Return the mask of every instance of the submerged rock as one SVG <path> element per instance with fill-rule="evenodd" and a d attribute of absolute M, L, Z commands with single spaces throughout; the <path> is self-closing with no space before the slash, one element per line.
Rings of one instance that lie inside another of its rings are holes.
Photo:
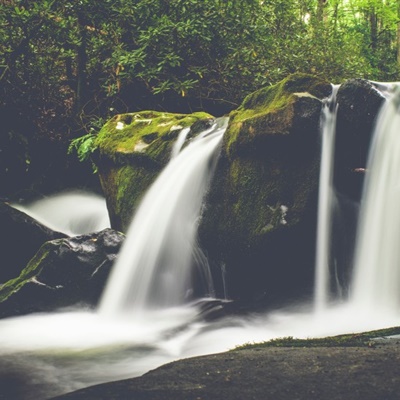
<path fill-rule="evenodd" d="M 0 284 L 18 276 L 29 261 L 43 244 L 48 241 L 67 236 L 62 233 L 53 231 L 40 223 L 26 214 L 10 206 L 9 204 L 0 202 L 0 230 L 1 232 L 0 251 L 2 255 L 2 262 L 0 268 Z"/>
<path fill-rule="evenodd" d="M 141 112 L 118 115 L 107 122 L 100 132 L 96 140 L 97 151 L 95 163 L 97 164 L 101 183 L 109 211 L 111 226 L 115 229 L 126 232 L 137 204 L 142 195 L 169 160 L 171 156 L 172 147 L 180 132 L 187 127 L 191 127 L 188 138 L 196 134 L 205 127 L 209 126 L 215 118 L 206 113 L 180 114 L 165 113 L 152 111 Z"/>
<path fill-rule="evenodd" d="M 79 303 L 95 307 L 100 297 L 110 270 L 124 239 L 124 235 L 111 229 L 106 229 L 101 232 L 69 238 L 57 239 L 44 244 L 17 278 L 10 280 L 0 287 L 0 317 L 4 317 L 42 311 L 49 311 L 62 307 L 68 307 Z"/>

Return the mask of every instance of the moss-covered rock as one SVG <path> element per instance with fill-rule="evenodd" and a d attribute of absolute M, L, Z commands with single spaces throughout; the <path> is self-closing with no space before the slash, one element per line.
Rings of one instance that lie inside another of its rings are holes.
<path fill-rule="evenodd" d="M 321 100 L 331 92 L 331 84 L 307 75 L 294 75 L 271 87 L 262 89 L 248 96 L 239 109 L 233 112 L 224 140 L 222 152 L 200 229 L 201 242 L 213 263 L 215 276 L 222 275 L 219 269 L 224 271 L 225 284 L 229 297 L 246 300 L 265 299 L 269 302 L 297 295 L 312 285 L 313 277 L 316 216 L 320 150 L 319 127 Z"/>
<path fill-rule="evenodd" d="M 203 127 L 207 126 L 214 120 L 212 116 L 201 112 L 190 114 L 176 114 L 150 111 L 117 115 L 105 124 L 96 139 L 95 145 L 98 149 L 95 161 L 97 165 L 102 186 L 107 202 L 112 227 L 125 232 L 140 198 L 163 167 L 169 161 L 173 144 L 183 128 L 191 127 L 189 137 L 198 133 Z"/>
<path fill-rule="evenodd" d="M 227 138 L 226 147 L 229 154 L 249 148 L 255 148 L 261 144 L 271 140 L 271 136 L 293 135 L 304 135 L 311 134 L 309 130 L 315 128 L 315 111 L 320 108 L 319 99 L 329 96 L 332 90 L 331 84 L 307 74 L 294 74 L 273 86 L 263 88 L 247 96 L 241 106 L 235 111 L 231 113 L 231 121 Z"/>
<path fill-rule="evenodd" d="M 96 305 L 104 287 L 108 274 L 123 241 L 124 235 L 110 229 L 106 229 L 101 232 L 69 238 L 58 239 L 47 242 L 42 246 L 17 278 L 8 281 L 0 287 L 0 317 L 4 317 L 42 311 L 49 311 L 57 308 L 70 306 L 80 303 L 92 306 Z"/>

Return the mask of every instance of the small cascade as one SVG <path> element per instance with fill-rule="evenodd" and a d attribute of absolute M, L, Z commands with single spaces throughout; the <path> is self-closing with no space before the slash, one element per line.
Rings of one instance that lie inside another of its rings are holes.
<path fill-rule="evenodd" d="M 367 173 L 363 196 L 355 255 L 354 274 L 351 289 L 351 300 L 357 308 L 369 314 L 375 310 L 379 313 L 398 313 L 400 309 L 400 248 L 399 244 L 400 232 L 400 104 L 400 90 L 397 89 L 394 95 L 386 102 L 379 116 L 367 166 Z"/>
<path fill-rule="evenodd" d="M 322 145 L 319 184 L 318 217 L 317 232 L 316 255 L 315 278 L 315 285 L 314 306 L 316 312 L 323 312 L 326 308 L 329 301 L 330 293 L 331 236 L 332 232 L 332 219 L 335 193 L 333 187 L 333 166 L 335 142 L 336 125 L 336 121 L 338 105 L 336 101 L 336 96 L 339 86 L 333 85 L 331 97 L 324 100 L 321 116 L 321 124 Z"/>
<path fill-rule="evenodd" d="M 13 207 L 27 214 L 49 228 L 56 231 L 64 233 L 70 236 L 74 236 L 99 231 L 110 227 L 110 223 L 106 203 L 103 197 L 93 193 L 82 191 L 72 190 L 59 193 L 25 204 L 12 204 Z"/>
<path fill-rule="evenodd" d="M 171 153 L 171 158 L 175 158 L 179 153 L 181 150 L 190 131 L 190 127 L 185 127 L 187 128 L 182 129 L 179 134 L 177 139 L 174 144 Z"/>
<path fill-rule="evenodd" d="M 220 143 L 227 126 L 227 119 L 221 119 L 210 129 L 198 135 L 177 156 L 173 157 L 146 194 L 139 207 L 128 231 L 127 237 L 106 287 L 100 306 L 100 313 L 113 314 L 134 309 L 136 312 L 149 309 L 176 306 L 190 299 L 195 289 L 191 281 L 191 265 L 196 264 L 196 286 L 201 280 L 203 284 L 202 295 L 210 295 L 212 291 L 212 281 L 207 260 L 196 245 L 196 237 L 198 221 L 201 211 L 203 199 L 215 167 Z M 179 149 L 183 145 L 184 137 L 180 135 Z"/>

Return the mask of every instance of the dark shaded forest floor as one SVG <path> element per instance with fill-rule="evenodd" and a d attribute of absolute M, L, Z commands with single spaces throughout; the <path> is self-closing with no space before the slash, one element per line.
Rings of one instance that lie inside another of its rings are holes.
<path fill-rule="evenodd" d="M 379 339 L 368 346 L 355 347 L 259 347 L 181 360 L 165 365 L 137 378 L 103 384 L 87 388 L 58 397 L 57 400 L 208 400 L 214 399 L 243 400 L 259 399 L 265 400 L 400 400 L 400 339 Z"/>

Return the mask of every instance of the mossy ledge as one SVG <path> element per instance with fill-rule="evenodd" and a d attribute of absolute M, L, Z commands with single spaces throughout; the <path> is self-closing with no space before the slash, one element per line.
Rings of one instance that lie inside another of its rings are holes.
<path fill-rule="evenodd" d="M 393 328 L 388 328 L 371 331 L 360 333 L 355 333 L 319 338 L 298 339 L 291 337 L 286 337 L 274 339 L 265 342 L 255 343 L 247 343 L 243 345 L 235 347 L 232 351 L 241 350 L 256 349 L 268 347 L 290 347 L 288 348 L 301 347 L 309 348 L 312 347 L 373 347 L 379 343 L 378 341 L 373 339 L 388 337 L 394 335 L 400 335 L 400 327 L 391 327 Z"/>
<path fill-rule="evenodd" d="M 28 282 L 36 279 L 37 276 L 39 276 L 45 265 L 45 261 L 49 254 L 52 249 L 62 243 L 64 239 L 58 239 L 51 241 L 47 242 L 41 246 L 39 250 L 22 271 L 20 275 L 17 278 L 9 280 L 0 287 L 0 303 L 4 301 L 9 298 L 12 294 L 17 292 Z"/>
<path fill-rule="evenodd" d="M 150 111 L 117 115 L 105 124 L 99 133 L 95 141 L 96 150 L 93 159 L 97 167 L 102 188 L 106 198 L 112 228 L 126 233 L 133 214 L 143 195 L 162 169 L 169 161 L 173 144 L 182 129 L 191 127 L 187 137 L 189 139 L 211 125 L 215 119 L 209 114 L 202 112 L 190 114 L 180 114 Z"/>
<path fill-rule="evenodd" d="M 151 111 L 141 111 L 143 112 L 120 114 L 115 116 L 105 124 L 98 134 L 94 144 L 98 151 L 100 157 L 107 157 L 117 164 L 125 164 L 127 160 L 138 158 L 141 165 L 146 158 L 160 165 L 165 165 L 168 160 L 173 141 L 182 129 L 188 127 L 192 127 L 191 132 L 195 131 L 196 123 L 207 121 L 214 120 L 214 117 L 204 112 L 199 112 L 191 114 L 180 114 Z"/>
<path fill-rule="evenodd" d="M 289 134 L 292 127 L 295 103 L 300 99 L 304 101 L 318 101 L 329 96 L 332 90 L 331 84 L 323 79 L 307 74 L 296 73 L 289 76 L 275 85 L 264 88 L 250 94 L 245 98 L 241 106 L 230 114 L 230 125 L 226 135 L 226 147 L 229 155 L 242 145 L 250 141 L 254 140 L 254 134 L 261 131 L 264 134 Z M 251 122 L 247 128 L 247 121 Z"/>

